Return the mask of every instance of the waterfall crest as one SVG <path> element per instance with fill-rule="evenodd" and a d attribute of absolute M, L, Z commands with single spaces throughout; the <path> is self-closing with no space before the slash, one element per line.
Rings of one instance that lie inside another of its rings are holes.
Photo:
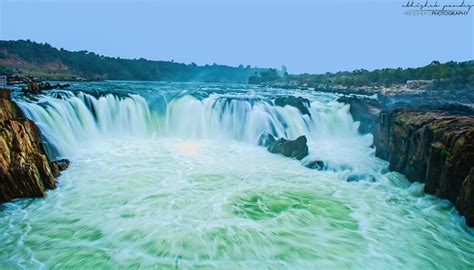
<path fill-rule="evenodd" d="M 84 141 L 128 136 L 148 138 L 158 136 L 167 136 L 202 139 L 229 139 L 256 144 L 260 135 L 265 131 L 277 137 L 292 139 L 305 134 L 309 141 L 327 137 L 344 137 L 357 135 L 357 126 L 348 112 L 348 107 L 336 102 L 324 103 L 313 101 L 308 109 L 311 115 L 303 114 L 296 108 L 291 106 L 277 107 L 271 99 L 252 96 L 237 96 L 218 94 L 212 94 L 201 99 L 186 94 L 171 99 L 163 104 L 149 104 L 146 98 L 135 94 L 124 96 L 109 94 L 96 97 L 83 92 L 63 92 L 59 98 L 53 95 L 43 95 L 35 102 L 24 100 L 17 101 L 22 111 L 40 127 L 47 145 L 48 154 L 55 158 L 64 157 L 72 153 L 79 143 Z"/>

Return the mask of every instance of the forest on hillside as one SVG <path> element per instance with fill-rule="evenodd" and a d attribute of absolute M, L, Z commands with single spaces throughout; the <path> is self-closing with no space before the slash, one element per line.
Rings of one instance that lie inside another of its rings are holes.
<path fill-rule="evenodd" d="M 70 51 L 63 49 L 58 49 L 46 43 L 38 43 L 28 40 L 20 40 L 16 41 L 0 41 L 0 73 L 9 73 L 22 72 L 28 75 L 43 74 L 54 76 L 56 74 L 70 74 L 88 80 L 150 80 L 173 81 L 194 81 L 217 82 L 248 82 L 249 76 L 266 71 L 264 69 L 241 65 L 236 67 L 215 64 L 211 65 L 199 66 L 193 63 L 189 64 L 177 63 L 173 61 L 154 61 L 143 59 L 125 59 L 117 57 L 109 57 L 86 51 Z"/>

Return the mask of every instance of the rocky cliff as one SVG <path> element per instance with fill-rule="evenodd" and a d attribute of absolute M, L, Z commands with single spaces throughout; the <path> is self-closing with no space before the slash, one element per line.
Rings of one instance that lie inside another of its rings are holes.
<path fill-rule="evenodd" d="M 9 89 L 0 89 L 0 202 L 10 201 L 15 198 L 28 197 L 38 197 L 43 196 L 45 190 L 55 188 L 56 186 L 55 178 L 60 175 L 60 166 L 55 162 L 50 162 L 47 157 L 41 143 L 41 137 L 38 129 L 35 124 L 31 120 L 23 118 L 19 109 L 10 99 L 10 95 Z"/>
<path fill-rule="evenodd" d="M 473 179 L 474 175 L 474 117 L 470 116 L 456 115 L 443 111 L 421 111 L 410 109 L 396 109 L 380 113 L 380 134 L 376 141 L 376 155 L 389 161 L 391 170 L 403 173 L 409 180 L 425 183 L 425 192 L 450 200 L 454 204 L 461 214 L 465 216 L 468 225 L 474 226 L 474 184 Z"/>
<path fill-rule="evenodd" d="M 402 173 L 410 180 L 425 183 L 425 192 L 450 200 L 465 218 L 468 226 L 474 226 L 474 112 L 469 108 L 457 105 L 423 104 L 404 103 L 400 104 L 385 104 L 381 102 L 377 105 L 374 100 L 351 97 L 338 100 L 351 105 L 351 113 L 355 121 L 361 121 L 360 132 L 374 134 L 374 142 L 377 156 L 390 162 L 390 170 Z"/>

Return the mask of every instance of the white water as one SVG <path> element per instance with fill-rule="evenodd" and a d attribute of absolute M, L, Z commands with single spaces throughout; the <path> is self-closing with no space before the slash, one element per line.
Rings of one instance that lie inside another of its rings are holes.
<path fill-rule="evenodd" d="M 10 268 L 124 268 L 143 267 L 170 268 L 296 268 L 305 269 L 317 267 L 392 269 L 447 268 L 468 269 L 474 260 L 474 232 L 466 227 L 450 203 L 423 194 L 421 184 L 410 184 L 399 174 L 385 173 L 386 163 L 374 157 L 370 147 L 372 136 L 360 136 L 346 106 L 333 101 L 335 97 L 311 95 L 311 116 L 303 115 L 294 107 L 276 107 L 271 104 L 272 92 L 245 90 L 211 93 L 209 97 L 200 100 L 191 96 L 192 92 L 176 95 L 162 92 L 119 98 L 110 94 L 97 99 L 87 94 L 69 94 L 66 100 L 44 97 L 38 103 L 20 102 L 21 109 L 40 126 L 56 157 L 66 157 L 72 160 L 71 167 L 60 176 L 58 189 L 48 192 L 46 199 L 22 200 L 6 205 L 0 214 L 1 242 L 5 244 L 0 253 L 0 265 Z M 308 138 L 311 155 L 304 161 L 318 159 L 328 161 L 340 170 L 319 172 L 305 168 L 297 161 L 271 154 L 257 144 L 258 136 L 265 131 L 292 139 L 304 133 Z M 351 174 L 371 174 L 378 180 L 374 183 L 367 181 L 348 183 L 344 180 Z M 140 86 L 129 82 L 129 89 Z"/>

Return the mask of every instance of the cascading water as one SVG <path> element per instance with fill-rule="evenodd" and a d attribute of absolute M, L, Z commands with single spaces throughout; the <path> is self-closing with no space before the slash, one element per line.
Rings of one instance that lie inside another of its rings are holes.
<path fill-rule="evenodd" d="M 143 97 L 136 95 L 121 97 L 111 94 L 95 97 L 89 94 L 66 92 L 59 98 L 52 96 L 42 96 L 38 102 L 18 102 L 20 107 L 28 118 L 34 120 L 43 132 L 52 149 L 60 155 L 52 158 L 65 157 L 72 154 L 79 143 L 86 141 L 115 137 L 131 136 L 145 138 L 152 136 L 171 136 L 183 138 L 206 139 L 229 139 L 256 144 L 260 135 L 265 132 L 281 137 L 292 139 L 304 134 L 311 140 L 339 137 L 357 137 L 357 127 L 348 112 L 348 107 L 340 104 L 330 106 L 316 101 L 309 109 L 311 115 L 303 115 L 297 108 L 289 106 L 281 107 L 273 105 L 270 100 L 256 97 L 214 94 L 201 100 L 190 95 L 180 96 L 164 104 L 165 108 L 159 108 L 152 110 Z"/>
<path fill-rule="evenodd" d="M 450 204 L 423 193 L 421 184 L 409 184 L 401 174 L 386 172 L 387 163 L 374 157 L 371 135 L 359 135 L 346 105 L 336 102 L 334 95 L 260 88 L 240 85 L 176 84 L 124 82 L 78 83 L 85 92 L 53 92 L 34 101 L 18 99 L 18 104 L 27 116 L 35 121 L 42 131 L 51 158 L 71 158 L 71 166 L 58 180 L 60 185 L 43 199 L 21 200 L 5 205 L 0 214 L 0 242 L 4 243 L 0 255 L 0 265 L 9 268 L 232 268 L 394 268 L 467 268 L 474 260 L 474 232 L 467 227 Z M 257 146 L 258 138 L 264 132 L 291 139 L 301 135 L 307 135 L 310 155 L 302 161 L 322 160 L 329 164 L 325 171 L 308 170 L 297 161 L 269 153 L 262 147 Z M 273 99 L 276 94 L 303 95 L 311 101 L 308 115 L 291 106 L 274 106 Z M 377 181 L 345 182 L 349 175 L 371 175 Z M 111 91 L 115 87 L 128 89 L 124 91 Z M 90 87 L 99 92 L 91 96 Z"/>
<path fill-rule="evenodd" d="M 40 128 L 49 144 L 50 151 L 62 157 L 72 154 L 78 143 L 88 140 L 95 140 L 109 136 L 130 135 L 144 135 L 149 134 L 153 120 L 146 102 L 142 97 L 135 95 L 125 98 L 120 98 L 110 94 L 97 99 L 90 95 L 82 93 L 75 94 L 66 92 L 62 94 L 65 99 L 59 99 L 54 97 L 44 96 L 36 103 L 20 102 L 18 104 L 27 117 L 35 121 Z M 53 156 L 53 158 L 58 158 L 58 156 Z"/>

